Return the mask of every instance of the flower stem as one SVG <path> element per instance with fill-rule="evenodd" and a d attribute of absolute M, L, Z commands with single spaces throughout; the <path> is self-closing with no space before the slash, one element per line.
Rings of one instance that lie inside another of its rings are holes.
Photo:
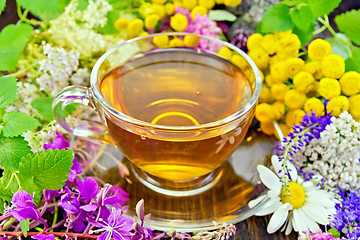
<path fill-rule="evenodd" d="M 1 216 L 0 217 L 0 221 L 2 221 L 7 218 L 11 217 L 11 213 L 6 213 L 8 214 L 5 214 Z"/>
<path fill-rule="evenodd" d="M 29 232 L 28 231 L 27 236 L 46 235 L 52 235 L 58 237 L 62 237 L 66 236 L 70 237 L 79 238 L 96 239 L 99 237 L 96 235 L 86 234 L 80 233 L 62 232 L 51 232 L 53 233 L 47 232 Z M 23 232 L 14 232 L 4 231 L 0 231 L 0 236 L 10 236 L 19 237 L 24 236 Z"/>
<path fill-rule="evenodd" d="M 42 26 L 40 27 L 45 28 L 45 24 L 44 26 L 43 22 L 32 19 L 28 19 L 27 16 L 27 15 L 29 11 L 27 10 L 23 11 L 25 12 L 23 14 L 21 8 L 20 4 L 17 4 L 17 13 L 19 17 L 20 21 L 30 24 L 34 26 Z"/>

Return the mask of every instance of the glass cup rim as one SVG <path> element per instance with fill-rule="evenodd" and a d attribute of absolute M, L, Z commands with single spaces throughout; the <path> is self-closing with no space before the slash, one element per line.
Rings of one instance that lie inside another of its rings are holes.
<path fill-rule="evenodd" d="M 198 34 L 182 32 L 168 32 L 164 33 L 159 33 L 151 34 L 130 39 L 125 41 L 106 51 L 96 62 L 91 72 L 90 79 L 90 88 L 94 96 L 100 105 L 108 112 L 117 118 L 131 124 L 138 125 L 154 129 L 170 131 L 194 131 L 196 130 L 213 128 L 219 126 L 230 123 L 244 115 L 247 112 L 255 105 L 260 95 L 262 84 L 261 76 L 259 70 L 254 62 L 247 54 L 237 47 L 225 41 L 210 36 L 206 36 Z M 177 36 L 181 36 L 190 35 L 220 43 L 224 46 L 234 50 L 247 60 L 255 76 L 255 89 L 248 103 L 239 110 L 227 117 L 219 120 L 203 124 L 191 126 L 173 126 L 154 124 L 134 118 L 123 113 L 111 106 L 105 99 L 101 93 L 98 82 L 98 73 L 101 66 L 108 56 L 121 47 L 127 44 L 138 41 L 151 38 L 155 36 L 162 36 L 160 35 Z"/>

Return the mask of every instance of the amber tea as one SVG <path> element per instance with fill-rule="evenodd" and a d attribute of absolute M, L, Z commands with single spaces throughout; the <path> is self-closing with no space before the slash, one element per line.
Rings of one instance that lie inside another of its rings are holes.
<path fill-rule="evenodd" d="M 123 65 L 112 70 L 103 78 L 100 87 L 101 92 L 106 101 L 114 108 L 131 118 L 139 120 L 156 125 L 181 127 L 201 125 L 219 121 L 237 112 L 249 102 L 253 91 L 249 80 L 239 68 L 220 56 L 189 49 L 161 49 L 138 55 Z M 109 115 L 103 114 L 108 132 L 114 141 L 123 152 L 135 165 L 151 175 L 165 179 L 176 181 L 187 181 L 208 174 L 221 165 L 229 156 L 245 136 L 253 116 L 253 108 L 237 125 L 225 131 L 220 131 L 215 128 L 205 134 L 199 132 L 177 135 L 176 131 L 172 132 L 171 137 L 161 134 L 150 128 L 145 133 L 140 133 L 129 127 L 125 127 L 113 120 Z"/>

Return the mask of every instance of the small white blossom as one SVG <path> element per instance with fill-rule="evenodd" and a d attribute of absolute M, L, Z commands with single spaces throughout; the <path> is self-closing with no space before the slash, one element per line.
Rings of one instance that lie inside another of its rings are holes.
<path fill-rule="evenodd" d="M 16 100 L 12 103 L 6 107 L 6 111 L 9 112 L 13 111 L 17 112 L 21 112 L 30 115 L 36 114 L 36 110 L 31 106 L 32 101 L 39 97 L 39 89 L 34 85 L 27 82 L 18 82 L 17 84 L 18 88 L 18 92 Z"/>

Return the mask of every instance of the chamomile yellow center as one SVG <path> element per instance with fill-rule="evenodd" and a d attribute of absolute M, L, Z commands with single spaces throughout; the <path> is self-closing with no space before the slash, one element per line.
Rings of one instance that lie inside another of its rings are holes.
<path fill-rule="evenodd" d="M 305 196 L 306 196 L 304 188 L 298 183 L 296 182 L 289 182 L 287 187 L 284 186 L 281 190 L 280 196 L 281 200 L 284 204 L 287 203 L 291 203 L 291 204 L 295 210 L 296 209 L 302 207 L 305 201 Z"/>

